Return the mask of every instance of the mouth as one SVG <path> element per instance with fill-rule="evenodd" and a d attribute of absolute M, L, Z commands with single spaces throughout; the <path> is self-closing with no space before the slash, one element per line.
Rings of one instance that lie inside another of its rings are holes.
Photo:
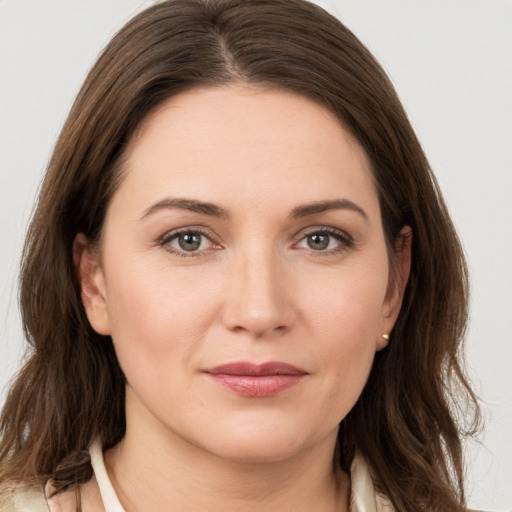
<path fill-rule="evenodd" d="M 290 364 L 279 362 L 269 362 L 261 364 L 257 364 L 246 362 L 235 362 L 204 370 L 203 372 L 207 375 L 217 384 L 241 396 L 246 397 L 261 398 L 274 396 L 300 383 L 302 379 L 309 374 L 305 371 Z"/>

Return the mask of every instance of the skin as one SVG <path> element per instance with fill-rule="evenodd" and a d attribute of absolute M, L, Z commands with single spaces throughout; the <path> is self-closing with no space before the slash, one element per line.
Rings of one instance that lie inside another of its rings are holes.
<path fill-rule="evenodd" d="M 354 405 L 365 384 L 376 352 L 387 345 L 382 335 L 391 331 L 399 311 L 410 262 L 407 227 L 397 243 L 396 268 L 390 269 L 376 189 L 365 152 L 330 112 L 308 99 L 292 93 L 242 85 L 195 89 L 170 99 L 145 121 L 129 145 L 123 178 L 109 205 L 99 247 L 92 247 L 82 234 L 75 239 L 74 255 L 88 318 L 96 332 L 111 335 L 127 382 L 127 434 L 121 443 L 104 455 L 111 480 L 126 511 L 145 510 L 248 510 L 348 510 L 350 487 L 348 475 L 333 470 L 332 460 L 339 423 Z M 217 384 L 202 370 L 235 361 L 281 361 L 298 367 L 308 373 L 296 386 L 268 398 L 244 397 Z M 178 198 L 211 203 L 222 209 L 224 215 L 216 216 L 179 207 L 162 207 L 162 201 Z M 176 235 L 176 229 L 199 233 L 199 249 L 185 251 Z M 305 204 L 343 200 L 336 208 L 293 216 Z"/>

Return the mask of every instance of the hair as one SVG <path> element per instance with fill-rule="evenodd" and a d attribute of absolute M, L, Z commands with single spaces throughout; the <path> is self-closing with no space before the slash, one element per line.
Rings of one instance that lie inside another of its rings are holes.
<path fill-rule="evenodd" d="M 97 334 L 87 320 L 72 259 L 72 247 L 75 236 L 82 231 L 92 243 L 99 239 L 108 203 L 122 179 L 123 157 L 133 134 L 150 113 L 168 99 L 193 87 L 210 87 L 242 83 L 295 92 L 329 109 L 359 142 L 370 159 L 378 193 L 388 251 L 392 260 L 399 231 L 408 224 L 412 229 L 412 267 L 401 310 L 388 347 L 377 353 L 366 385 L 357 403 L 340 425 L 335 462 L 347 470 L 356 449 L 363 453 L 369 464 L 378 489 L 389 497 L 397 511 L 464 509 L 462 439 L 476 432 L 479 418 L 477 402 L 464 371 L 462 347 L 468 314 L 468 277 L 462 248 L 428 162 L 389 79 L 371 54 L 341 22 L 317 6 L 302 0 L 168 0 L 154 5 L 133 18 L 112 38 L 87 76 L 59 136 L 44 179 L 24 247 L 20 281 L 20 300 L 24 330 L 29 346 L 28 356 L 9 392 L 0 421 L 0 481 L 41 486 L 52 477 L 56 493 L 91 479 L 92 469 L 83 452 L 97 438 L 106 449 L 119 443 L 125 432 L 125 380 L 110 337 Z"/>

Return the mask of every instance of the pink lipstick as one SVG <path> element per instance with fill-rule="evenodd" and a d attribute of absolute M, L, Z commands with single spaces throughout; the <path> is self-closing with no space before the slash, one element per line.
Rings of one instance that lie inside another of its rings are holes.
<path fill-rule="evenodd" d="M 270 362 L 261 364 L 257 364 L 246 362 L 235 362 L 204 370 L 204 373 L 208 375 L 218 384 L 229 389 L 242 396 L 247 397 L 269 397 L 277 394 L 298 384 L 308 373 L 301 369 L 285 363 L 277 362 Z"/>

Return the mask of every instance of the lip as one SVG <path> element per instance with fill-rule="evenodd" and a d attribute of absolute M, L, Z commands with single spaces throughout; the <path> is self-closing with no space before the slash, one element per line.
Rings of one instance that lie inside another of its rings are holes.
<path fill-rule="evenodd" d="M 203 373 L 207 374 L 214 382 L 232 391 L 241 396 L 258 398 L 274 396 L 300 383 L 303 378 L 309 374 L 306 371 L 292 365 L 281 362 L 269 362 L 261 364 L 257 364 L 248 362 L 236 362 L 218 366 L 204 370 Z"/>

